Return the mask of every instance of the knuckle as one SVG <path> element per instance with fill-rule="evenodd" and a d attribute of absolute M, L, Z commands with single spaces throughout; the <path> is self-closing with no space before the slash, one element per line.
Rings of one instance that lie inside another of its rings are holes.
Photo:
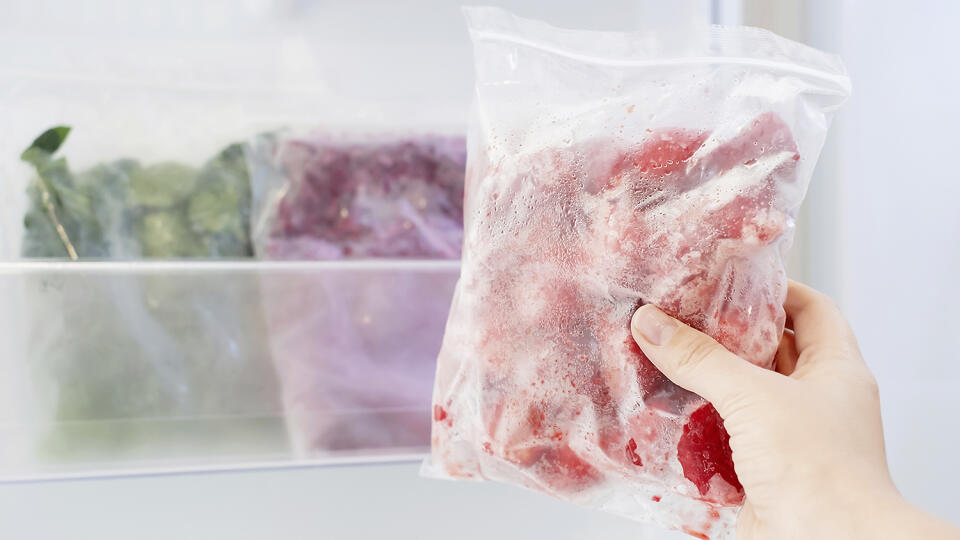
<path fill-rule="evenodd" d="M 800 284 L 796 284 L 806 297 L 808 302 L 812 304 L 818 304 L 823 307 L 839 311 L 839 308 L 835 301 L 828 295 L 818 290 L 808 286 Z"/>
<path fill-rule="evenodd" d="M 783 408 L 779 406 L 782 393 L 790 391 L 787 387 L 782 386 L 783 381 L 779 379 L 779 375 L 769 377 L 770 373 L 761 371 L 744 378 L 717 397 L 714 405 L 725 421 L 730 421 L 736 426 L 744 423 L 748 425 L 757 423 L 761 419 L 777 418 Z M 789 426 L 789 418 L 782 420 Z"/>
<path fill-rule="evenodd" d="M 867 368 L 847 369 L 837 370 L 832 378 L 839 387 L 843 394 L 860 399 L 866 399 L 872 402 L 879 402 L 880 398 L 880 392 L 878 382 L 871 372 Z"/>
<path fill-rule="evenodd" d="M 880 392 L 879 386 L 878 382 L 873 374 L 865 370 L 866 372 L 863 377 L 863 381 L 864 388 L 868 395 L 875 399 L 879 400 Z"/>
<path fill-rule="evenodd" d="M 731 428 L 735 429 L 741 424 L 740 420 L 752 410 L 756 401 L 753 395 L 741 388 L 736 388 L 724 395 L 722 399 L 716 401 L 714 405 L 725 422 L 731 424 Z"/>
<path fill-rule="evenodd" d="M 838 313 L 840 313 L 840 309 L 839 306 L 834 299 L 827 295 L 819 291 L 814 290 L 814 293 L 817 300 L 820 303 L 825 307 Z"/>
<path fill-rule="evenodd" d="M 709 340 L 697 337 L 689 340 L 678 358 L 676 367 L 678 371 L 688 373 L 696 370 L 713 359 L 717 353 L 717 346 Z"/>

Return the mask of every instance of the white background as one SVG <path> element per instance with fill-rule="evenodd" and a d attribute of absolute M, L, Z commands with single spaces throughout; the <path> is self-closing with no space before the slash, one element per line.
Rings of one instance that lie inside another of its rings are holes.
<path fill-rule="evenodd" d="M 880 381 L 890 462 L 896 481 L 908 499 L 960 525 L 954 486 L 960 482 L 956 461 L 960 374 L 960 317 L 955 307 L 960 301 L 960 173 L 953 160 L 958 151 L 956 126 L 960 121 L 960 73 L 952 56 L 960 49 L 960 4 L 946 0 L 908 3 L 824 0 L 798 3 L 800 38 L 843 55 L 854 81 L 855 95 L 840 114 L 802 218 L 796 274 L 837 297 L 860 337 L 862 349 Z M 675 534 L 649 530 L 624 520 L 583 510 L 508 486 L 446 483 L 419 479 L 414 465 L 165 477 L 0 486 L 0 538 L 553 538 L 682 538 Z M 145 9 L 151 13 L 151 32 L 161 34 L 174 27 L 190 35 L 268 32 L 258 19 L 274 10 L 324 9 L 328 44 L 349 39 L 351 24 L 384 37 L 398 62 L 417 54 L 420 61 L 406 62 L 412 77 L 384 78 L 382 47 L 348 48 L 325 57 L 332 69 L 348 69 L 354 57 L 366 61 L 371 69 L 349 75 L 370 85 L 387 84 L 415 95 L 412 79 L 438 77 L 437 67 L 459 83 L 441 86 L 439 100 L 455 111 L 469 85 L 469 49 L 454 2 L 260 2 L 71 3 L 70 13 L 62 2 L 0 2 L 0 38 L 19 36 L 30 23 L 54 32 L 83 30 L 95 34 L 136 34 Z M 596 2 L 588 9 L 576 2 L 514 1 L 519 13 L 570 26 L 628 29 L 647 13 L 635 1 Z M 294 40 L 286 44 L 288 70 L 297 81 L 297 67 L 317 58 Z M 448 45 L 437 48 L 432 39 L 448 40 Z M 1 58 L 14 57 L 9 47 Z"/>
<path fill-rule="evenodd" d="M 953 2 L 917 2 L 905 3 L 850 1 L 843 3 L 841 49 L 854 81 L 855 95 L 841 116 L 837 132 L 842 161 L 838 231 L 840 260 L 840 300 L 857 333 L 864 353 L 879 380 L 883 402 L 889 458 L 896 482 L 909 500 L 960 524 L 960 507 L 953 487 L 960 481 L 960 473 L 954 465 L 960 438 L 956 413 L 960 410 L 960 331 L 960 315 L 956 307 L 960 302 L 960 170 L 952 162 L 958 151 L 955 127 L 960 119 L 960 106 L 956 99 L 960 85 L 960 72 L 951 64 L 950 53 L 960 50 L 960 36 L 954 23 L 960 19 L 960 4 Z"/>

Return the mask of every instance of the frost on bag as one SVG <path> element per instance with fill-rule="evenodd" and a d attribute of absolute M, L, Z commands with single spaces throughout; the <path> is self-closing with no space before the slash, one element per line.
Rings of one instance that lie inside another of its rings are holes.
<path fill-rule="evenodd" d="M 668 47 L 645 35 L 566 31 L 513 17 L 493 8 L 467 9 L 476 54 L 477 98 L 469 141 L 463 267 L 439 357 L 433 409 L 432 458 L 425 471 L 441 476 L 505 481 L 703 537 L 728 533 L 743 497 L 720 416 L 705 400 L 670 383 L 645 357 L 630 336 L 630 318 L 638 306 L 649 302 L 716 338 L 729 349 L 755 364 L 771 368 L 785 320 L 782 304 L 787 286 L 782 261 L 791 239 L 794 219 L 826 133 L 830 113 L 844 100 L 850 86 L 838 59 L 756 29 L 715 27 L 704 46 Z"/>
<path fill-rule="evenodd" d="M 306 136 L 267 136 L 256 139 L 248 154 L 257 195 L 255 244 L 258 254 L 269 259 L 332 260 L 367 258 L 365 265 L 316 266 L 262 283 L 274 360 L 282 383 L 286 416 L 295 448 L 304 454 L 365 449 L 425 448 L 429 443 L 430 387 L 456 277 L 457 270 L 395 259 L 458 259 L 462 240 L 463 185 L 466 151 L 463 136 L 420 135 L 391 137 L 336 137 L 319 134 Z"/>

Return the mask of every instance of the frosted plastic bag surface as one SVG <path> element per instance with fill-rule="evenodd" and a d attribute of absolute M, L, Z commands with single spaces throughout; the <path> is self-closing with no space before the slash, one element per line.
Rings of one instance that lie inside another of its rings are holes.
<path fill-rule="evenodd" d="M 3 268 L 3 296 L 14 306 L 26 306 L 16 324 L 24 329 L 23 348 L 13 347 L 4 367 L 16 374 L 19 368 L 30 374 L 15 380 L 29 397 L 24 404 L 26 410 L 5 426 L 4 436 L 9 448 L 30 448 L 30 459 L 19 465 L 3 459 L 0 474 L 4 479 L 21 474 L 120 470 L 131 467 L 164 467 L 263 460 L 289 454 L 289 444 L 282 416 L 279 387 L 268 350 L 260 297 L 260 277 L 250 270 L 237 272 L 192 271 L 186 266 L 151 268 L 135 262 L 119 270 L 100 263 L 65 263 L 69 268 L 43 267 L 27 272 Z M 20 439 L 28 434 L 21 430 L 32 430 L 33 443 Z"/>
<path fill-rule="evenodd" d="M 236 258 L 253 256 L 249 230 L 250 184 L 241 144 L 231 144 L 198 167 L 172 160 L 146 164 L 131 156 L 112 156 L 83 171 L 74 169 L 60 147 L 67 142 L 70 126 L 58 126 L 43 132 L 20 156 L 34 167 L 36 174 L 27 187 L 29 206 L 23 221 L 24 227 L 21 255 L 28 258 L 120 259 L 139 258 Z"/>
<path fill-rule="evenodd" d="M 257 173 L 256 238 L 258 252 L 267 258 L 321 260 L 348 258 L 458 258 L 462 241 L 463 182 L 466 154 L 463 136 L 425 135 L 398 136 L 340 135 L 317 133 L 305 136 L 280 135 L 259 137 L 252 146 L 250 160 Z"/>
<path fill-rule="evenodd" d="M 179 266 L 165 266 L 156 259 L 171 259 L 236 258 L 253 256 L 249 230 L 250 187 L 240 142 L 259 130 L 249 117 L 273 102 L 236 80 L 219 80 L 231 67 L 202 65 L 210 50 L 192 46 L 186 56 L 176 42 L 134 43 L 115 36 L 99 46 L 63 35 L 24 39 L 15 46 L 25 55 L 0 55 L 0 177 L 4 211 L 0 216 L 0 255 L 9 270 L 24 273 L 22 322 L 31 339 L 11 363 L 29 369 L 32 385 L 24 392 L 23 405 L 37 410 L 29 426 L 33 458 L 44 466 L 106 464 L 117 467 L 167 458 L 241 460 L 253 455 L 288 452 L 277 382 L 269 355 L 256 278 L 242 280 L 228 293 L 172 274 Z M 80 259 L 57 266 L 70 255 L 49 216 L 52 208 Z M 42 153 L 32 142 L 54 125 L 72 128 L 41 145 Z M 226 57 L 236 53 L 244 74 L 254 70 L 254 59 L 225 46 Z M 27 259 L 60 259 L 47 274 Z M 157 58 L 156 51 L 167 51 L 175 61 L 173 66 Z M 132 260 L 147 258 L 158 265 L 147 269 Z M 47 186 L 49 206 L 44 204 L 41 184 Z"/>
<path fill-rule="evenodd" d="M 296 449 L 306 454 L 354 448 L 425 448 L 429 443 L 430 388 L 456 275 L 448 269 L 456 264 L 462 240 L 462 202 L 466 150 L 463 136 L 424 135 L 390 136 L 313 134 L 304 136 L 283 134 L 256 138 L 248 152 L 255 189 L 255 244 L 259 256 L 269 259 L 417 259 L 409 273 L 361 272 L 336 281 L 320 282 L 292 274 L 289 281 L 266 284 L 264 291 L 271 346 L 282 385 L 289 430 Z"/>
<path fill-rule="evenodd" d="M 48 287 L 24 287 L 31 308 L 23 314 L 35 335 L 22 361 L 32 367 L 37 405 L 52 415 L 38 432 L 35 452 L 40 462 L 116 462 L 172 456 L 280 450 L 287 448 L 283 423 L 275 417 L 280 410 L 278 388 L 264 343 L 265 333 L 255 278 L 247 294 L 225 294 L 159 273 L 66 279 L 55 274 L 36 277 Z M 130 156 L 100 155 L 101 163 L 79 170 L 71 166 L 66 126 L 46 131 L 21 156 L 34 167 L 35 175 L 27 185 L 28 205 L 23 221 L 22 257 L 56 259 L 75 257 L 82 261 L 152 258 L 239 258 L 253 256 L 249 232 L 250 185 L 241 144 L 231 144 L 197 167 L 173 160 L 147 164 Z M 218 390 L 222 387 L 245 388 L 243 395 Z"/>
<path fill-rule="evenodd" d="M 659 523 L 703 537 L 728 534 L 743 498 L 720 417 L 703 399 L 672 384 L 656 370 L 631 339 L 628 323 L 637 306 L 650 302 L 707 333 L 750 362 L 770 368 L 783 329 L 786 282 L 782 260 L 792 238 L 793 222 L 827 131 L 830 114 L 846 97 L 850 84 L 838 59 L 757 29 L 717 27 L 682 44 L 659 41 L 655 32 L 631 34 L 568 31 L 517 18 L 491 7 L 466 10 L 476 54 L 476 99 L 469 140 L 463 266 L 440 354 L 434 395 L 433 454 L 424 471 L 438 476 L 499 480 L 542 491 L 577 503 Z"/>
<path fill-rule="evenodd" d="M 334 278 L 291 272 L 283 279 L 265 280 L 262 286 L 271 350 L 283 391 L 283 409 L 294 450 L 304 457 L 351 450 L 400 451 L 404 449 L 423 451 L 428 447 L 430 427 L 430 394 L 437 355 L 457 275 L 455 261 L 420 261 L 383 263 L 379 269 L 366 267 L 336 273 Z"/>

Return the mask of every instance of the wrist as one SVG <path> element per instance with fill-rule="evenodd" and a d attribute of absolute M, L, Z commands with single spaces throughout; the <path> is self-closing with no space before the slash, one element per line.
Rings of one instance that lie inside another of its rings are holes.
<path fill-rule="evenodd" d="M 911 504 L 896 492 L 895 495 L 879 503 L 872 518 L 864 522 L 864 532 L 856 538 L 867 538 L 874 540 L 913 538 L 922 538 L 928 540 L 960 540 L 960 530 L 947 522 L 930 514 Z"/>
<path fill-rule="evenodd" d="M 859 503 L 854 505 L 848 515 L 850 521 L 849 528 L 853 539 L 867 539 L 902 538 L 897 532 L 901 528 L 912 508 L 892 486 L 890 488 L 877 491 L 861 497 Z"/>
<path fill-rule="evenodd" d="M 901 521 L 903 516 L 911 507 L 901 496 L 887 474 L 848 469 L 841 473 L 834 472 L 829 479 L 817 484 L 821 486 L 833 486 L 832 496 L 822 498 L 819 507 L 809 517 L 820 522 L 818 528 L 823 534 L 817 538 L 850 540 L 863 539 L 880 539 L 890 537 L 891 526 Z"/>

